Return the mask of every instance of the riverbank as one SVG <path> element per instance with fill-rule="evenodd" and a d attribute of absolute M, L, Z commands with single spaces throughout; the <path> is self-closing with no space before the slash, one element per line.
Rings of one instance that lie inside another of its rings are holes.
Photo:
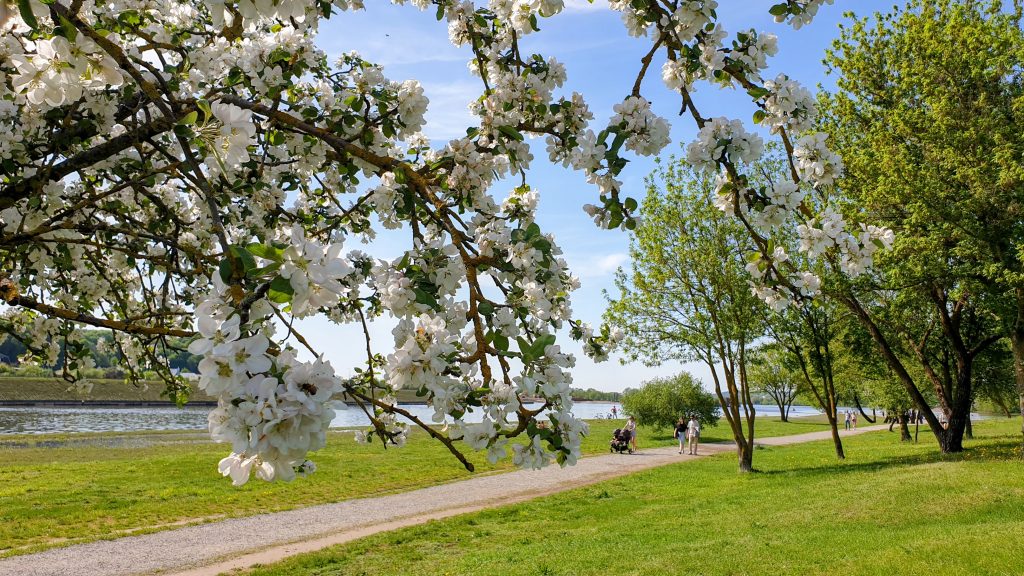
<path fill-rule="evenodd" d="M 146 382 L 136 385 L 117 379 L 90 379 L 91 389 L 86 395 L 67 382 L 56 378 L 0 377 L 0 407 L 38 406 L 43 407 L 151 407 L 172 406 L 176 405 L 161 395 L 165 388 L 162 382 Z M 187 406 L 216 406 L 216 399 L 207 395 L 193 386 Z M 402 390 L 394 394 L 401 405 L 425 405 L 425 400 L 416 394 L 416 390 Z"/>

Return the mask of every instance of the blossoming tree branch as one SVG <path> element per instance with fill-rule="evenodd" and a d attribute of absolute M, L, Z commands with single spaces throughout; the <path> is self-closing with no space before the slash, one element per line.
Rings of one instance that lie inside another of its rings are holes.
<path fill-rule="evenodd" d="M 717 21 L 715 0 L 611 0 L 630 34 L 651 39 L 633 87 L 606 122 L 597 125 L 582 95 L 561 93 L 567 72 L 555 58 L 520 51 L 520 40 L 563 9 L 563 0 L 492 0 L 485 6 L 451 0 L 394 0 L 437 13 L 454 45 L 470 47 L 482 94 L 471 106 L 478 122 L 462 137 L 435 148 L 420 132 L 428 102 L 418 81 L 388 79 L 380 68 L 351 52 L 332 62 L 315 44 L 319 22 L 363 7 L 361 0 L 224 0 L 95 2 L 86 0 L 0 0 L 0 297 L 7 305 L 0 328 L 50 365 L 63 353 L 62 374 L 71 381 L 91 361 L 77 331 L 84 327 L 109 329 L 134 378 L 146 369 L 163 375 L 172 397 L 188 390 L 163 362 L 172 337 L 191 337 L 190 351 L 201 356 L 199 388 L 220 399 L 208 418 L 213 438 L 233 446 L 219 468 L 238 485 L 252 477 L 287 480 L 315 469 L 305 455 L 323 446 L 336 403 L 344 397 L 364 411 L 373 425 L 361 437 L 401 445 L 411 422 L 447 446 L 469 468 L 463 445 L 529 467 L 575 463 L 586 424 L 572 415 L 569 387 L 574 359 L 556 345 L 556 331 L 565 327 L 593 357 L 604 359 L 622 335 L 608 326 L 598 330 L 571 318 L 570 295 L 577 286 L 552 236 L 533 222 L 539 194 L 527 184 L 535 150 L 525 137 L 542 137 L 550 160 L 578 171 L 597 188 L 597 201 L 584 207 L 600 227 L 632 229 L 636 205 L 617 179 L 631 154 L 655 155 L 669 143 L 669 123 L 653 113 L 640 88 L 656 57 L 663 58 L 662 76 L 701 130 L 687 157 L 696 166 L 719 174 L 719 206 L 742 220 L 758 245 L 754 290 L 775 308 L 815 296 L 819 278 L 792 265 L 771 240 L 774 227 L 799 219 L 802 251 L 835 259 L 852 275 L 866 268 L 891 232 L 849 224 L 829 205 L 826 192 L 843 168 L 822 134 L 806 134 L 816 110 L 809 92 L 784 75 L 766 81 L 760 74 L 775 49 L 774 35 L 747 29 L 730 36 Z M 751 190 L 742 169 L 760 155 L 763 141 L 736 120 L 703 117 L 688 96 L 697 82 L 746 90 L 762 122 L 784 141 L 791 170 L 766 190 Z M 342 378 L 293 322 L 313 315 L 364 329 L 366 359 L 353 378 Z M 390 262 L 345 246 L 354 238 L 372 238 L 378 228 L 402 230 L 410 239 L 404 255 Z M 798 27 L 810 21 L 823 0 L 789 0 L 769 8 L 778 20 Z M 394 392 L 415 388 L 435 412 L 428 423 L 396 406 Z M 393 342 L 372 342 L 367 324 L 384 314 L 397 318 Z M 542 400 L 538 409 L 522 404 L 526 396 Z"/>

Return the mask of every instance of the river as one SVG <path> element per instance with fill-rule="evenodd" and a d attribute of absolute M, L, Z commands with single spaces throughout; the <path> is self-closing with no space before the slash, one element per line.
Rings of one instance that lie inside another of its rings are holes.
<path fill-rule="evenodd" d="M 209 407 L 93 407 L 71 407 L 19 406 L 15 407 L 0 407 L 0 434 L 35 434 L 89 432 L 113 432 L 163 430 L 206 430 Z M 612 406 L 621 414 L 621 404 L 605 402 L 577 402 L 574 407 L 574 415 L 586 419 L 602 419 L 611 417 Z M 350 407 L 338 411 L 331 427 L 341 428 L 366 426 L 369 422 L 366 417 L 358 408 Z M 430 422 L 433 411 L 424 405 L 408 405 L 403 407 L 425 422 Z M 790 413 L 793 417 L 821 414 L 819 410 L 806 406 L 794 406 Z M 779 416 L 777 406 L 760 405 L 755 407 L 759 416 Z M 469 414 L 466 421 L 473 421 L 474 414 Z M 527 405 L 534 408 L 538 405 Z"/>

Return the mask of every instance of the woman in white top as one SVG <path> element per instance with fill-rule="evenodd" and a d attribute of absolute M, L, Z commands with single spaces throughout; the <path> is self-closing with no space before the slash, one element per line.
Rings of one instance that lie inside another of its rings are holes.
<path fill-rule="evenodd" d="M 630 440 L 633 452 L 637 451 L 637 442 L 636 438 L 637 434 L 636 429 L 637 427 L 635 419 L 633 416 L 629 416 L 626 424 L 623 430 L 629 431 L 630 435 Z"/>
<path fill-rule="evenodd" d="M 694 415 L 687 424 L 687 437 L 689 441 L 689 454 L 696 455 L 699 441 L 700 429 L 699 423 Z"/>

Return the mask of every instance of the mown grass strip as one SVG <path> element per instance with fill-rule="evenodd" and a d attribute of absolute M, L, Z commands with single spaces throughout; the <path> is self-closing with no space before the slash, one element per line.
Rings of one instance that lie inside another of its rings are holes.
<path fill-rule="evenodd" d="M 1016 420 L 977 423 L 977 436 L 962 455 L 940 456 L 932 443 L 900 444 L 896 434 L 874 433 L 847 439 L 848 460 L 837 463 L 830 441 L 757 450 L 754 462 L 760 473 L 737 475 L 735 458 L 728 454 L 651 470 L 545 498 L 378 535 L 247 572 L 249 576 L 328 576 L 409 574 L 535 576 L 690 574 L 826 574 L 863 575 L 910 573 L 979 574 L 1019 574 L 1024 561 L 1024 490 Z"/>
<path fill-rule="evenodd" d="M 276 511 L 412 489 L 470 477 L 442 446 L 415 432 L 405 448 L 384 450 L 379 444 L 360 445 L 353 442 L 350 432 L 332 431 L 326 448 L 313 456 L 319 467 L 317 474 L 288 484 L 253 481 L 238 489 L 217 474 L 216 464 L 230 449 L 205 440 L 201 432 L 155 432 L 140 434 L 110 433 L 0 436 L 0 556 L 23 554 L 51 547 L 171 528 L 181 524 Z M 611 430 L 623 421 L 593 421 L 582 450 L 587 454 L 606 454 Z M 799 421 L 788 424 L 761 418 L 757 427 L 765 435 L 795 434 L 826 428 L 823 423 Z M 675 444 L 670 432 L 640 429 L 640 448 Z M 481 474 L 511 467 L 507 462 L 492 466 L 481 455 L 474 454 L 470 457 Z M 705 441 L 729 441 L 728 429 L 722 426 L 705 431 Z"/>

